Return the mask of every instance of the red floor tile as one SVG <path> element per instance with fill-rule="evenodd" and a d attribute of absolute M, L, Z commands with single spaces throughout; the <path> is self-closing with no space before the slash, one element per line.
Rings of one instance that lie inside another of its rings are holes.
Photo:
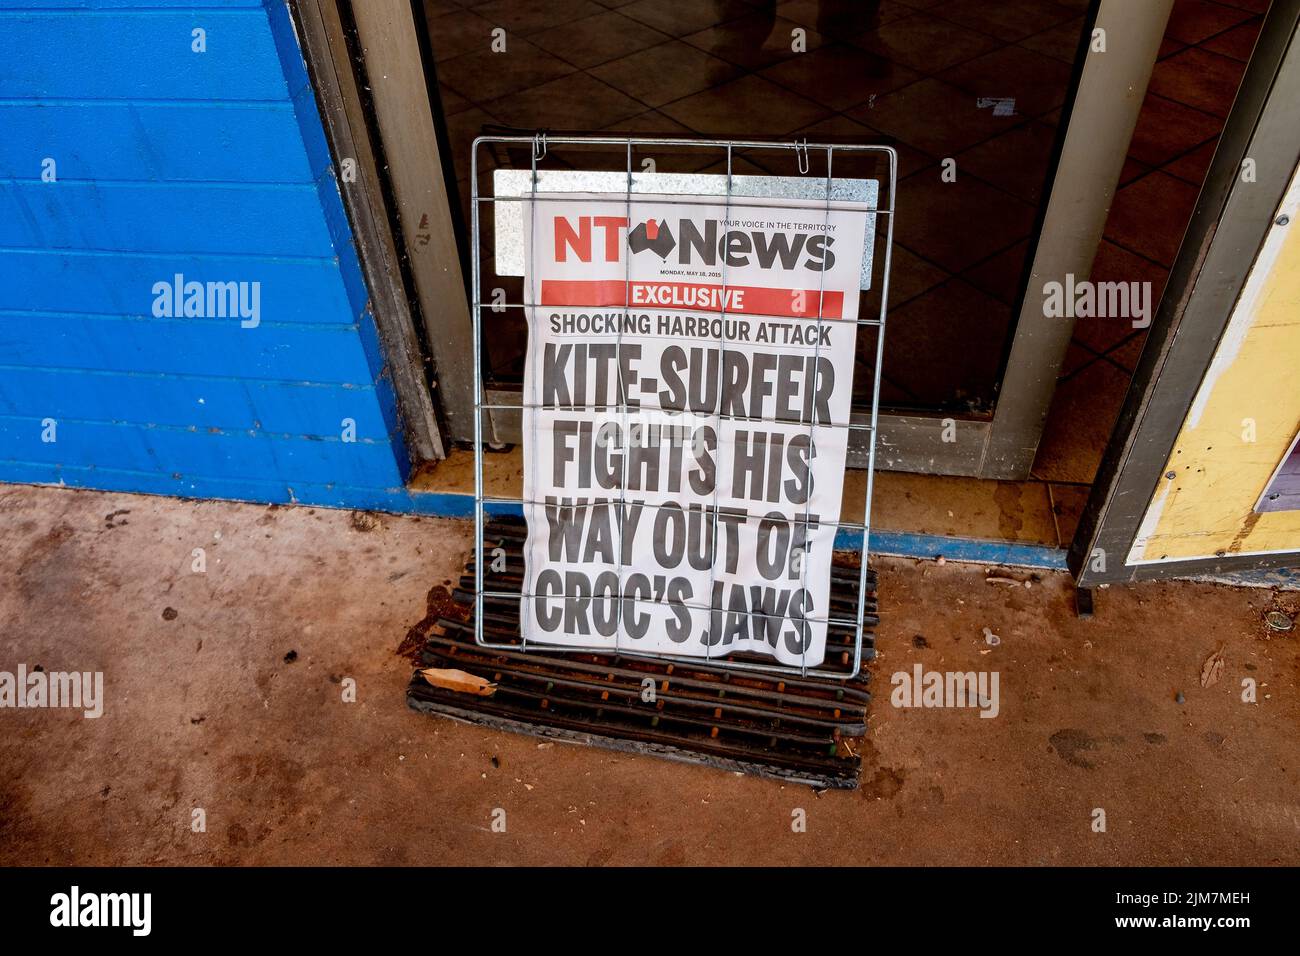
<path fill-rule="evenodd" d="M 1237 25 L 1250 16 L 1248 12 L 1210 0 L 1175 0 L 1166 31 L 1166 35 L 1186 44 L 1198 44 Z"/>
<path fill-rule="evenodd" d="M 982 56 L 941 73 L 939 78 L 978 97 L 1014 97 L 1016 113 L 1035 118 L 1060 106 L 1066 99 L 1072 67 L 1053 58 L 1014 45 Z"/>
<path fill-rule="evenodd" d="M 811 52 L 791 58 L 762 71 L 764 77 L 784 87 L 837 111 L 846 110 L 869 100 L 872 95 L 882 95 L 912 83 L 920 76 L 915 71 L 854 46 L 832 42 Z"/>
<path fill-rule="evenodd" d="M 614 12 L 605 12 L 575 22 L 561 25 L 534 35 L 529 39 L 536 45 L 578 67 L 587 69 L 663 43 L 670 39 L 667 35 Z"/>
<path fill-rule="evenodd" d="M 900 184 L 895 239 L 917 253 L 954 273 L 958 272 L 1028 236 L 1033 228 L 1034 207 L 994 188 L 972 175 L 959 175 L 954 183 L 941 183 L 937 168 L 916 174 Z"/>
<path fill-rule="evenodd" d="M 995 397 L 990 384 L 995 381 L 1012 318 L 1010 308 L 960 279 L 951 279 L 890 313 L 886 338 L 884 373 L 924 402 L 952 407 L 967 404 L 973 407 L 987 407 Z"/>
<path fill-rule="evenodd" d="M 793 48 L 793 29 L 804 30 L 802 41 L 804 53 L 822 46 L 825 41 L 816 31 L 800 27 L 792 21 L 779 17 L 774 18 L 757 12 L 687 35 L 683 39 L 697 48 L 749 70 L 758 70 L 773 63 L 799 55 Z"/>
<path fill-rule="evenodd" d="M 1234 99 L 1244 67 L 1241 62 L 1198 48 L 1190 48 L 1156 64 L 1148 88 L 1158 94 L 1223 118 L 1227 115 Z"/>
<path fill-rule="evenodd" d="M 964 171 L 972 173 L 1009 193 L 1037 205 L 1047 184 L 1045 180 L 1058 130 L 1047 124 L 1032 122 L 1015 128 L 961 153 L 957 157 L 958 176 Z"/>
<path fill-rule="evenodd" d="M 931 74 L 996 49 L 999 45 L 998 40 L 927 13 L 919 13 L 895 20 L 853 38 L 854 43 L 873 53 L 916 70 Z"/>
<path fill-rule="evenodd" d="M 672 41 L 649 48 L 592 68 L 589 72 L 605 83 L 651 107 L 658 107 L 713 87 L 735 78 L 742 72 L 740 68 L 681 41 Z"/>
<path fill-rule="evenodd" d="M 751 74 L 663 107 L 661 111 L 689 128 L 714 136 L 752 137 L 781 136 L 795 129 L 804 127 L 829 115 L 830 110 L 756 75 Z M 758 102 L 765 107 L 756 113 L 754 106 Z"/>
<path fill-rule="evenodd" d="M 937 157 L 953 157 L 960 151 L 992 137 L 1023 122 L 1024 117 L 996 115 L 992 107 L 980 107 L 978 97 L 938 79 L 927 79 L 879 97 L 873 103 L 848 111 L 851 117 Z"/>
<path fill-rule="evenodd" d="M 1204 49 L 1238 60 L 1244 63 L 1248 61 L 1256 43 L 1262 21 L 1256 18 L 1211 39 L 1202 44 Z"/>
<path fill-rule="evenodd" d="M 951 0 L 930 9 L 937 15 L 1008 42 L 1014 42 L 1057 25 L 1076 16 L 1078 11 L 1053 3 L 1043 3 L 1032 0 L 1000 0 L 994 3 L 983 0 Z"/>
<path fill-rule="evenodd" d="M 533 0 L 488 0 L 475 6 L 475 13 L 506 29 L 510 34 L 524 36 L 602 13 L 604 8 L 591 0 L 549 0 L 545 3 L 538 3 Z"/>
<path fill-rule="evenodd" d="M 1221 120 L 1204 112 L 1150 92 L 1143 103 L 1129 148 L 1129 155 L 1149 166 L 1158 166 L 1216 136 L 1222 126 Z"/>
<path fill-rule="evenodd" d="M 1168 268 L 1176 255 L 1199 192 L 1198 188 L 1157 170 L 1120 190 L 1112 206 L 1105 232 L 1107 238 Z"/>

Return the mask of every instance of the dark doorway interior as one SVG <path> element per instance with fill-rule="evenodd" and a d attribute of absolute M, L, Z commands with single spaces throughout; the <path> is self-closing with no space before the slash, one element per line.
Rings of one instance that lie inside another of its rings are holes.
<path fill-rule="evenodd" d="M 977 0 L 699 0 L 558 0 L 543 4 L 504 0 L 456 3 L 426 0 L 429 33 L 462 203 L 467 208 L 470 142 L 481 133 L 551 130 L 888 144 L 899 152 L 898 220 L 890 300 L 895 317 L 887 337 L 882 402 L 891 407 L 981 413 L 992 409 L 1055 143 L 1089 0 L 1028 0 L 993 4 Z M 517 313 L 488 339 L 492 373 L 504 382 L 518 379 L 525 332 Z M 659 170 L 726 171 L 716 152 L 655 157 Z M 735 173 L 793 174 L 766 152 L 733 161 Z M 491 166 L 527 166 L 530 157 L 499 150 L 487 158 L 479 190 L 491 196 Z M 836 176 L 881 176 L 874 159 L 836 167 Z M 626 158 L 617 154 L 583 157 L 591 168 L 622 169 Z M 854 383 L 860 395 L 870 394 L 872 367 L 868 361 Z M 489 45 L 494 26 L 506 30 L 507 53 L 493 52 Z M 943 159 L 957 160 L 956 182 L 941 181 Z M 870 355 L 875 343 L 865 334 L 859 348 Z M 485 267 L 485 283 L 502 285 Z"/>

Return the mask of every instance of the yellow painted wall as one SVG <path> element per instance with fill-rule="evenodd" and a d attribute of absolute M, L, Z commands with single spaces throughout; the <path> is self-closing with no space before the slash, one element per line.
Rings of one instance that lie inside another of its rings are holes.
<path fill-rule="evenodd" d="M 1221 554 L 1253 554 L 1300 550 L 1300 511 L 1257 514 L 1252 510 L 1300 427 L 1300 169 L 1276 215 L 1289 215 L 1288 226 L 1272 226 L 1163 473 L 1175 472 L 1175 479 L 1161 479 L 1128 559 L 1128 564 L 1211 557 Z M 1255 441 L 1248 441 L 1252 419 Z"/>

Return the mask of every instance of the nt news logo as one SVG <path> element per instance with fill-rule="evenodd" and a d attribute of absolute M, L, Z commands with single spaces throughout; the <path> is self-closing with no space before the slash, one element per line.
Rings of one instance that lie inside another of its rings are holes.
<path fill-rule="evenodd" d="M 835 241 L 831 235 L 811 231 L 815 223 L 804 229 L 778 226 L 757 221 L 678 218 L 676 235 L 668 219 L 648 219 L 630 227 L 626 216 L 581 216 L 574 222 L 563 216 L 556 216 L 553 221 L 555 262 L 567 263 L 571 254 L 580 262 L 591 263 L 594 251 L 603 251 L 604 263 L 621 263 L 624 242 L 633 255 L 649 250 L 667 263 L 671 255 L 677 265 L 717 267 L 720 260 L 733 269 L 754 266 L 761 269 L 791 271 L 800 267 L 817 272 L 831 270 L 837 260 L 831 248 Z M 603 239 L 596 239 L 595 230 L 602 232 Z"/>

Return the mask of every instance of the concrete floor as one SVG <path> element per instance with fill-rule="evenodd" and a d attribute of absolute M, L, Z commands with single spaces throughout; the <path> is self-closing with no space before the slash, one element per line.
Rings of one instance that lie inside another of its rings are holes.
<path fill-rule="evenodd" d="M 213 503 L 13 485 L 0 491 L 0 669 L 103 670 L 106 713 L 96 721 L 65 710 L 0 710 L 0 864 L 707 864 L 1300 864 L 1300 640 L 1266 634 L 1260 616 L 1271 606 L 1295 610 L 1296 596 L 1195 584 L 1151 584 L 1100 591 L 1094 620 L 1075 620 L 1066 576 L 1050 576 L 1030 590 L 986 583 L 980 567 L 883 559 L 877 683 L 861 790 L 819 795 L 803 787 L 480 730 L 413 713 L 403 703 L 409 665 L 394 653 L 409 627 L 424 615 L 427 593 L 456 575 L 468 541 L 465 523 L 379 515 L 377 527 L 346 512 Z M 916 662 L 937 670 L 995 669 L 1001 674 L 1001 715 L 988 721 L 971 710 L 902 710 L 889 704 L 889 675 Z M 1198 683 L 1204 660 L 1222 645 L 1223 678 L 1205 690 Z M 1240 701 L 1244 677 L 1258 681 L 1258 704 Z M 194 548 L 206 549 L 207 572 L 191 571 Z M 791 832 L 795 809 L 807 811 L 807 833 Z M 341 701 L 346 677 L 357 681 L 357 702 Z M 1106 810 L 1107 831 L 1092 832 L 1093 809 Z M 190 829 L 195 807 L 206 812 L 206 833 Z M 506 810 L 506 833 L 492 832 L 494 809 Z M 995 649 L 983 643 L 985 625 L 1003 637 Z"/>

